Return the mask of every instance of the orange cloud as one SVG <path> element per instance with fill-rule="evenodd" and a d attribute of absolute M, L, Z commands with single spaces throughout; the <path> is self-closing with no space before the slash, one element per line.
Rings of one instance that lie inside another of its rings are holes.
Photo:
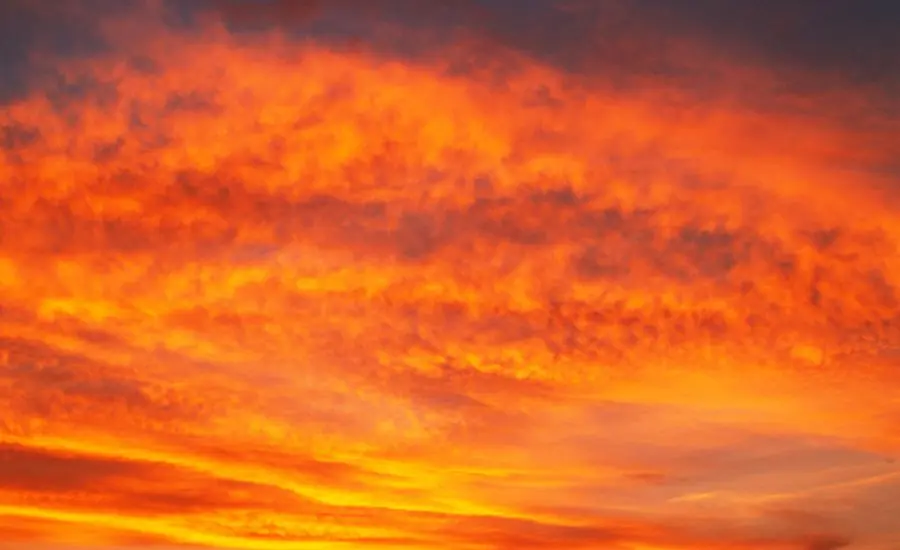
<path fill-rule="evenodd" d="M 347 51 L 277 33 L 231 34 L 214 18 L 186 31 L 162 25 L 158 2 L 139 11 L 102 19 L 97 30 L 115 50 L 69 59 L 34 55 L 51 88 L 36 88 L 0 107 L 0 518 L 5 539 L 23 544 L 274 549 L 391 548 L 611 548 L 624 550 L 885 548 L 898 542 L 890 514 L 897 497 L 900 403 L 892 395 L 900 346 L 900 233 L 890 166 L 900 140 L 885 111 L 879 124 L 842 123 L 831 97 L 787 98 L 775 94 L 776 77 L 757 67 L 721 66 L 724 81 L 711 91 L 660 77 L 637 90 L 615 88 L 601 71 L 578 76 L 498 45 L 489 61 L 470 65 L 466 48 L 446 47 L 440 60 L 407 60 L 373 48 Z M 732 94 L 749 76 L 772 103 L 760 109 Z M 866 108 L 866 90 L 844 91 L 846 113 Z M 684 63 L 697 63 L 693 46 L 684 44 Z"/>

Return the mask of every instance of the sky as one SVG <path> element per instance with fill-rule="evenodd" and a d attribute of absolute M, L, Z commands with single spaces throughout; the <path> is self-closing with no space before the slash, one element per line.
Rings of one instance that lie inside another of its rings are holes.
<path fill-rule="evenodd" d="M 900 105 L 900 4 L 873 0 L 465 0 L 434 2 L 410 0 L 5 0 L 0 7 L 0 549 L 7 550 L 571 550 L 900 550 Z"/>

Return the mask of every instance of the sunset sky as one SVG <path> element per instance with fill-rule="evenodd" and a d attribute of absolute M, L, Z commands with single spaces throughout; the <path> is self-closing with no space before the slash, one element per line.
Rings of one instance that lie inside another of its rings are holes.
<path fill-rule="evenodd" d="M 0 5 L 0 550 L 900 550 L 900 2 L 868 0 L 1 0 Z"/>

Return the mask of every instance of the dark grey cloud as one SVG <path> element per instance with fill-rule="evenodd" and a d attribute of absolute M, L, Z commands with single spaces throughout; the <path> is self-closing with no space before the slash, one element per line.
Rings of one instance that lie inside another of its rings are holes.
<path fill-rule="evenodd" d="M 824 86 L 862 86 L 888 90 L 898 85 L 900 65 L 900 5 L 889 0 L 806 0 L 741 2 L 641 0 L 599 0 L 592 2 L 572 0 L 469 0 L 454 2 L 417 2 L 410 0 L 340 0 L 332 2 L 309 0 L 206 0 L 188 3 L 165 0 L 169 11 L 163 18 L 170 26 L 188 30 L 204 16 L 220 15 L 234 31 L 286 29 L 302 37 L 337 43 L 356 41 L 406 57 L 428 56 L 463 38 L 475 39 L 472 60 L 489 54 L 491 48 L 509 49 L 575 72 L 600 72 L 611 79 L 627 80 L 633 76 L 663 76 L 695 86 L 705 79 L 715 82 L 716 68 L 706 63 L 714 58 L 738 65 L 749 63 L 781 73 L 780 82 L 791 90 L 813 92 Z M 99 29 L 99 17 L 136 9 L 140 1 L 89 0 L 75 4 L 38 1 L 10 0 L 0 5 L 0 67 L 6 78 L 0 88 L 0 101 L 22 93 L 37 75 L 33 52 L 47 52 L 64 57 L 89 55 L 110 48 Z M 696 51 L 709 52 L 711 58 L 678 59 L 672 44 L 692 42 Z M 397 32 L 385 32 L 374 22 L 391 25 Z"/>
<path fill-rule="evenodd" d="M 676 3 L 663 0 L 638 0 L 634 5 L 651 24 L 702 37 L 733 55 L 755 58 L 768 64 L 799 69 L 836 73 L 852 80 L 881 81 L 896 77 L 900 62 L 900 5 L 890 0 L 860 0 L 851 2 L 842 0 L 762 0 L 751 2 L 718 2 L 714 0 L 690 0 Z"/>
<path fill-rule="evenodd" d="M 6 0 L 0 3 L 0 93 L 0 102 L 7 101 L 28 91 L 29 87 L 40 81 L 45 87 L 53 78 L 38 61 L 40 57 L 48 55 L 64 59 L 88 56 L 109 50 L 110 46 L 99 27 L 100 14 L 108 16 L 133 10 L 141 3 L 137 0 L 89 0 L 77 3 L 55 2 L 51 0 Z"/>

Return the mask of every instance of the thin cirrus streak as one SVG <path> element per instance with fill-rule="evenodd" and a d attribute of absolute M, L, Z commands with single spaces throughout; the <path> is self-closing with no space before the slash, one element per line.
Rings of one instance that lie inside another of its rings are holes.
<path fill-rule="evenodd" d="M 777 77 L 749 67 L 718 67 L 726 78 L 717 91 L 745 82 L 771 93 L 769 108 L 750 108 L 725 92 L 701 99 L 660 76 L 644 78 L 639 89 L 611 86 L 601 73 L 572 74 L 496 45 L 497 64 L 471 61 L 462 45 L 416 61 L 368 47 L 340 48 L 279 33 L 235 35 L 210 16 L 189 33 L 158 24 L 151 10 L 117 15 L 101 28 L 116 49 L 64 60 L 36 54 L 33 62 L 56 76 L 61 93 L 30 92 L 3 105 L 0 216 L 0 534 L 10 548 L 231 548 L 240 549 L 439 548 L 470 549 L 607 548 L 623 550 L 891 548 L 899 544 L 894 517 L 900 503 L 900 401 L 893 392 L 900 358 L 900 222 L 890 164 L 898 152 L 894 121 L 846 123 L 825 96 L 776 98 Z M 867 92 L 846 91 L 839 106 L 855 116 L 876 102 Z"/>

